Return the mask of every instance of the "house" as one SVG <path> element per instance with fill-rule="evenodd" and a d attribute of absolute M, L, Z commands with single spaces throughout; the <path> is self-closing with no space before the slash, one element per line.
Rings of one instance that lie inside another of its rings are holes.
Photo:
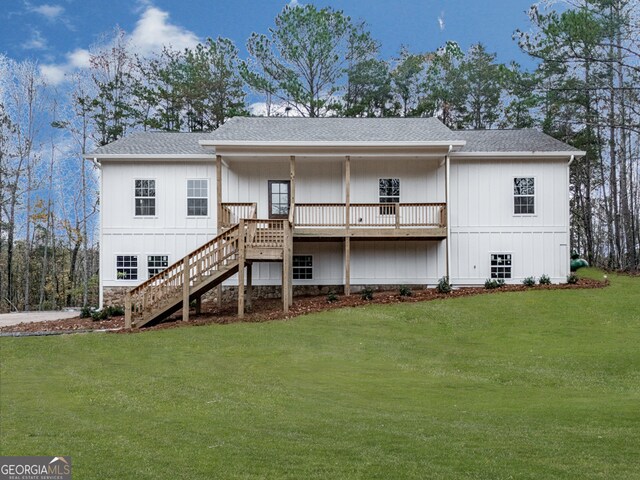
<path fill-rule="evenodd" d="M 504 279 L 508 283 L 518 283 L 527 276 L 549 275 L 554 283 L 564 282 L 569 271 L 569 163 L 585 153 L 533 129 L 510 130 L 452 131 L 435 118 L 233 118 L 213 133 L 139 132 L 97 149 L 88 156 L 101 168 L 100 276 L 101 303 L 126 303 L 133 325 L 142 325 L 180 309 L 184 302 L 196 300 L 212 289 L 220 302 L 225 293 L 236 295 L 241 316 L 253 296 L 282 295 L 285 311 L 290 305 L 294 294 L 319 293 L 332 289 L 348 293 L 364 286 L 433 286 L 444 275 L 456 286 L 480 285 L 488 278 Z"/>

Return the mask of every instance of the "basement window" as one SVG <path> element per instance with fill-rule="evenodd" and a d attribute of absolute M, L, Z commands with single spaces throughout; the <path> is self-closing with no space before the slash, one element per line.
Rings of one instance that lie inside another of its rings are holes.
<path fill-rule="evenodd" d="M 138 280 L 138 257 L 135 255 L 118 255 L 116 258 L 116 276 L 117 280 Z"/>
<path fill-rule="evenodd" d="M 395 204 L 400 202 L 400 179 L 386 178 L 388 179 L 379 179 L 379 203 L 391 203 Z M 396 213 L 395 209 L 395 205 L 380 206 L 380 215 L 393 215 Z"/>
<path fill-rule="evenodd" d="M 500 254 L 491 254 L 491 279 L 508 279 L 512 278 L 512 254 L 502 253 Z"/>
<path fill-rule="evenodd" d="M 168 255 L 149 255 L 147 259 L 148 279 L 160 273 L 168 267 Z"/>
<path fill-rule="evenodd" d="M 308 280 L 313 279 L 313 259 L 311 255 L 294 255 L 292 264 L 293 270 L 293 280 Z"/>
<path fill-rule="evenodd" d="M 535 179 L 532 177 L 516 177 L 514 180 L 514 215 L 535 215 Z"/>
<path fill-rule="evenodd" d="M 155 180 L 135 180 L 135 216 L 155 216 L 156 212 L 156 201 Z"/>
<path fill-rule="evenodd" d="M 187 216 L 208 216 L 208 180 L 205 179 L 187 180 Z"/>

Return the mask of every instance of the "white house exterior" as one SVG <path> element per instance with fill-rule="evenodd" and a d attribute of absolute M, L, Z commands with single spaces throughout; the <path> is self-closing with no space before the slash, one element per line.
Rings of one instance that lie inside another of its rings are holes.
<path fill-rule="evenodd" d="M 444 275 L 456 286 L 482 285 L 487 278 L 503 278 L 508 283 L 519 283 L 527 276 L 549 275 L 553 282 L 564 282 L 569 271 L 569 163 L 585 153 L 535 130 L 452 131 L 434 118 L 406 119 L 377 119 L 233 118 L 212 134 L 140 132 L 99 148 L 90 156 L 101 168 L 100 284 L 102 300 L 117 301 L 114 296 L 138 285 L 168 265 L 179 260 L 242 218 L 286 218 L 292 235 L 292 254 L 288 268 L 296 293 L 312 292 L 318 286 L 348 291 L 366 285 L 384 286 L 403 285 L 433 286 Z M 255 259 L 248 265 L 251 284 L 268 292 L 282 284 L 282 263 Z M 224 286 L 238 285 L 236 276 L 225 279 Z"/>

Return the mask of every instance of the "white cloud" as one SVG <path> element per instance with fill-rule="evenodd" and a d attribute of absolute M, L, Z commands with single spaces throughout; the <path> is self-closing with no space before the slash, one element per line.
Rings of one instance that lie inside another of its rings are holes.
<path fill-rule="evenodd" d="M 192 32 L 182 27 L 169 23 L 169 13 L 154 6 L 148 6 L 142 14 L 130 36 L 131 43 L 136 52 L 143 55 L 159 52 L 165 46 L 178 50 L 195 46 L 199 41 L 198 37 Z"/>
<path fill-rule="evenodd" d="M 444 31 L 445 29 L 445 18 L 444 20 L 445 15 L 444 11 L 442 11 L 438 18 L 438 22 L 440 31 Z"/>
<path fill-rule="evenodd" d="M 41 74 L 49 85 L 58 85 L 64 82 L 67 71 L 66 65 L 46 64 L 44 65 L 40 65 L 39 69 Z"/>
<path fill-rule="evenodd" d="M 38 6 L 34 6 L 28 3 L 27 2 L 27 7 L 29 11 L 40 14 L 50 20 L 54 20 L 60 16 L 64 11 L 64 7 L 57 5 L 43 4 Z"/>
<path fill-rule="evenodd" d="M 193 47 L 199 42 L 199 38 L 192 32 L 169 22 L 169 13 L 149 4 L 144 9 L 132 32 L 128 36 L 130 47 L 134 53 L 144 56 L 160 52 L 164 45 L 178 50 Z M 40 71 L 51 85 L 58 85 L 64 82 L 67 76 L 77 70 L 89 68 L 90 62 L 90 53 L 88 49 L 79 48 L 66 54 L 65 61 L 57 64 L 53 63 L 41 65 Z"/>
<path fill-rule="evenodd" d="M 298 0 L 290 0 L 288 6 L 294 8 L 292 7 L 296 7 L 301 6 L 301 5 Z"/>
<path fill-rule="evenodd" d="M 26 41 L 21 44 L 23 49 L 34 50 L 42 50 L 47 48 L 46 41 L 39 30 L 34 28 L 31 32 L 31 37 Z"/>
<path fill-rule="evenodd" d="M 301 115 L 297 109 L 292 107 L 288 105 L 284 102 L 278 102 L 276 103 L 272 103 L 270 109 L 270 116 L 283 117 L 289 116 L 292 117 L 300 117 Z M 267 106 L 266 102 L 256 102 L 249 105 L 249 110 L 253 116 L 267 116 Z"/>

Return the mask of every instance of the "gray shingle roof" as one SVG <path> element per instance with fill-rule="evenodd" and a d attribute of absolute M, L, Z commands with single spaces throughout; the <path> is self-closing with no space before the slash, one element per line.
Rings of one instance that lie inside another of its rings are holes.
<path fill-rule="evenodd" d="M 211 152 L 200 146 L 199 141 L 211 138 L 211 133 L 158 132 L 148 132 L 136 132 L 109 144 L 97 148 L 93 153 L 96 155 L 194 155 L 211 154 Z"/>
<path fill-rule="evenodd" d="M 231 119 L 213 133 L 136 132 L 107 145 L 99 147 L 90 155 L 127 156 L 145 155 L 149 156 L 158 155 L 168 156 L 175 155 L 212 155 L 211 151 L 204 148 L 199 144 L 199 140 L 220 141 L 259 142 L 441 142 L 463 140 L 468 142 L 459 152 L 578 152 L 580 151 L 535 129 L 507 130 L 474 130 L 452 131 L 435 118 L 323 118 L 237 117 Z"/>
<path fill-rule="evenodd" d="M 458 135 L 435 118 L 312 118 L 290 117 L 237 117 L 230 120 L 213 133 L 211 139 L 227 141 L 280 142 L 292 141 L 297 142 L 420 142 L 440 141 L 444 142 L 458 139 Z"/>
<path fill-rule="evenodd" d="M 569 152 L 573 151 L 578 152 L 579 150 L 540 131 L 533 129 L 520 129 L 516 130 L 463 130 L 456 133 L 468 143 L 459 151 L 464 152 L 512 152 Z"/>

